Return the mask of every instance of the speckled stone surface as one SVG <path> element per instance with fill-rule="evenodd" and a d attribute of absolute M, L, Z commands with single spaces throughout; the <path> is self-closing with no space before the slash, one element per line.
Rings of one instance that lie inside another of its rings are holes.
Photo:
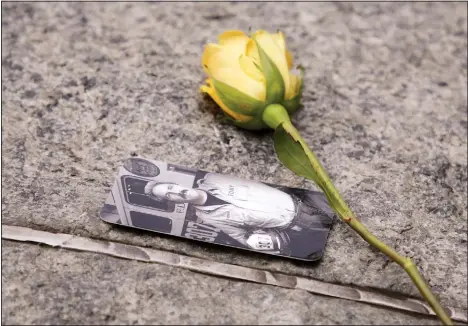
<path fill-rule="evenodd" d="M 132 153 L 173 163 L 284 185 L 313 188 L 313 184 L 296 176 L 281 165 L 275 155 L 270 133 L 255 134 L 238 129 L 218 120 L 214 103 L 198 92 L 204 77 L 200 64 L 204 43 L 216 41 L 217 35 L 225 29 L 282 29 L 295 61 L 306 68 L 303 108 L 294 118 L 295 124 L 326 167 L 335 183 L 358 216 L 375 234 L 403 254 L 412 257 L 444 304 L 466 309 L 467 305 L 467 60 L 467 6 L 462 3 L 154 3 L 2 3 L 2 223 L 105 239 L 164 249 L 214 260 L 307 276 L 330 282 L 363 286 L 415 295 L 419 295 L 408 277 L 400 268 L 372 249 L 340 221 L 333 227 L 325 255 L 319 264 L 307 264 L 223 248 L 111 226 L 100 221 L 98 215 L 119 164 Z"/>
<path fill-rule="evenodd" d="M 15 324 L 64 325 L 68 324 L 155 325 L 181 324 L 188 325 L 230 325 L 234 324 L 315 325 L 339 324 L 368 325 L 382 324 L 421 325 L 438 325 L 437 320 L 418 315 L 411 315 L 354 302 L 314 295 L 307 292 L 217 278 L 185 270 L 161 265 L 122 260 L 102 255 L 69 251 L 60 251 L 31 244 L 3 241 L 3 257 L 12 264 L 4 267 L 2 278 L 4 285 L 2 292 L 3 305 L 2 314 L 2 324 L 8 325 Z"/>

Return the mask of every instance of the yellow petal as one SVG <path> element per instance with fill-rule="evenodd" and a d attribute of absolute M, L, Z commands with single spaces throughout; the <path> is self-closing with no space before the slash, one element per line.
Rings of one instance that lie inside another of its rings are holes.
<path fill-rule="evenodd" d="M 263 83 L 264 81 L 264 77 L 262 72 L 260 69 L 260 63 L 256 62 L 250 57 L 246 55 L 241 55 L 239 58 L 239 63 L 243 71 L 250 77 L 258 81 Z"/>
<path fill-rule="evenodd" d="M 265 98 L 265 87 L 264 83 L 253 78 L 246 74 L 240 65 L 238 56 L 234 62 L 231 61 L 232 56 L 228 55 L 226 49 L 220 46 L 212 45 L 214 46 L 207 46 L 203 58 L 203 63 L 205 70 L 209 76 L 226 84 L 233 87 L 254 98 L 263 101 Z"/>
<path fill-rule="evenodd" d="M 248 76 L 240 67 L 236 68 L 227 67 L 229 68 L 218 68 L 210 69 L 211 76 L 216 79 L 228 85 L 237 89 L 245 94 L 250 96 L 260 101 L 264 101 L 266 97 L 266 91 L 265 84 Z"/>
<path fill-rule="evenodd" d="M 301 83 L 301 77 L 291 73 L 289 73 L 289 86 L 286 90 L 285 99 L 288 100 L 292 98 L 298 94 L 300 89 Z"/>
<path fill-rule="evenodd" d="M 253 119 L 253 117 L 251 117 L 236 113 L 229 109 L 220 99 L 216 93 L 215 89 L 213 87 L 211 79 L 208 79 L 207 82 L 208 86 L 206 85 L 201 86 L 200 90 L 203 92 L 208 94 L 218 105 L 223 111 L 235 120 L 242 123 L 247 122 Z"/>
<path fill-rule="evenodd" d="M 285 37 L 283 33 L 282 32 L 278 32 L 274 34 L 272 34 L 272 36 L 273 38 L 278 45 L 285 53 L 286 58 L 288 67 L 288 69 L 291 69 L 293 64 L 293 62 L 291 54 L 287 49 L 286 46 Z"/>
<path fill-rule="evenodd" d="M 249 37 L 243 32 L 239 30 L 230 30 L 232 31 L 227 31 L 223 33 L 219 36 L 219 43 L 221 46 L 228 47 L 231 51 L 236 52 L 243 53 L 245 50 L 245 45 L 246 47 L 248 40 L 249 42 Z"/>
<path fill-rule="evenodd" d="M 215 64 L 218 66 L 228 66 L 232 65 L 231 59 L 234 57 L 224 55 L 223 47 L 217 44 L 211 43 L 206 45 L 202 58 L 203 67 L 206 73 L 209 74 L 208 66 Z"/>
<path fill-rule="evenodd" d="M 293 61 L 291 53 L 287 50 L 286 51 L 286 57 L 288 68 L 289 69 L 291 69 L 293 65 Z"/>
<path fill-rule="evenodd" d="M 218 65 L 226 66 L 232 66 L 236 64 L 238 60 L 239 56 L 244 54 L 247 43 L 249 39 L 247 36 L 242 33 L 243 37 L 241 36 L 230 35 L 230 32 L 226 32 L 220 35 L 220 40 L 221 44 L 209 43 L 206 45 L 202 59 L 203 66 L 208 65 L 211 58 L 215 57 L 218 62 Z"/>
<path fill-rule="evenodd" d="M 291 59 L 291 67 L 292 65 L 292 59 L 291 55 L 287 49 L 286 48 L 284 36 L 283 32 L 279 32 L 274 34 L 270 34 L 274 41 L 278 46 L 281 50 L 285 51 L 285 54 L 287 58 L 289 55 L 289 60 Z M 247 44 L 246 49 L 246 54 L 251 57 L 255 60 L 259 61 L 258 51 L 257 51 L 255 42 L 252 40 Z M 258 31 L 257 33 L 261 32 L 266 33 L 263 31 Z M 254 34 L 254 36 L 256 35 L 258 34 Z M 288 63 L 289 66 L 289 61 Z"/>
<path fill-rule="evenodd" d="M 285 38 L 283 33 L 281 32 L 276 32 L 278 33 L 271 34 L 271 36 L 278 46 L 284 51 L 286 50 Z"/>
<path fill-rule="evenodd" d="M 267 32 L 261 30 L 254 33 L 253 38 L 255 38 L 261 47 L 269 57 L 275 64 L 280 72 L 283 78 L 285 86 L 285 90 L 289 88 L 289 72 L 288 63 L 286 57 L 286 53 L 279 43 L 281 38 L 280 36 L 273 37 L 272 35 Z M 256 48 L 256 44 L 252 39 L 247 45 L 246 51 L 247 55 L 252 57 L 255 60 L 259 61 L 258 51 Z"/>
<path fill-rule="evenodd" d="M 224 45 L 212 44 L 208 44 L 205 49 L 202 59 L 205 72 L 210 76 L 260 101 L 264 101 L 266 94 L 265 85 L 262 81 L 255 78 L 246 73 L 239 62 L 239 58 L 244 52 L 248 39 L 243 33 L 247 41 L 239 41 L 239 38 L 244 39 L 241 35 L 230 35 L 225 32 L 220 38 Z"/>

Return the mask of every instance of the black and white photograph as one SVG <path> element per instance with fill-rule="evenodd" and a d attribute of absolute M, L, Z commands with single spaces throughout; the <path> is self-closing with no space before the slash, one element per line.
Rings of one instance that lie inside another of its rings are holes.
<path fill-rule="evenodd" d="M 323 193 L 315 191 L 269 184 L 216 173 L 190 169 L 165 163 L 139 158 L 129 158 L 120 170 L 117 180 L 101 213 L 101 217 L 106 221 L 196 240 L 306 260 L 315 260 L 320 258 L 324 250 L 329 231 L 334 221 L 334 214 Z"/>

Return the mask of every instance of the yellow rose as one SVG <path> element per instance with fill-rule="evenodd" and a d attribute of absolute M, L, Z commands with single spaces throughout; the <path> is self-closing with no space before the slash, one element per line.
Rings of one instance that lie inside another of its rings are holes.
<path fill-rule="evenodd" d="M 292 58 L 286 47 L 284 35 L 280 32 L 272 34 L 262 30 L 257 31 L 250 37 L 241 31 L 235 30 L 222 33 L 219 37 L 219 44 L 208 43 L 205 49 L 202 60 L 203 68 L 209 77 L 206 82 L 201 88 L 202 92 L 209 94 L 213 99 L 236 125 L 249 129 L 260 129 L 268 127 L 262 119 L 263 110 L 270 104 L 279 104 L 285 107 L 289 114 L 294 113 L 299 107 L 302 88 L 302 78 L 290 72 L 292 65 Z"/>

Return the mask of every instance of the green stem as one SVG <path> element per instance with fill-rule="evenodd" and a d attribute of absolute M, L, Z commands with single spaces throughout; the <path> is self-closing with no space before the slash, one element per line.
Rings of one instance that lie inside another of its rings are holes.
<path fill-rule="evenodd" d="M 272 104 L 266 108 L 263 114 L 263 121 L 270 127 L 275 129 L 280 125 L 300 144 L 309 159 L 313 169 L 317 175 L 317 180 L 315 180 L 327 197 L 329 202 L 333 203 L 332 207 L 340 218 L 345 222 L 355 231 L 368 243 L 379 250 L 393 261 L 400 265 L 408 274 L 424 298 L 429 304 L 440 319 L 444 325 L 453 325 L 452 321 L 438 301 L 435 297 L 414 263 L 411 259 L 403 256 L 381 241 L 370 232 L 355 216 L 331 181 L 325 169 L 323 168 L 315 154 L 310 149 L 300 134 L 291 122 L 288 114 L 282 105 Z"/>

